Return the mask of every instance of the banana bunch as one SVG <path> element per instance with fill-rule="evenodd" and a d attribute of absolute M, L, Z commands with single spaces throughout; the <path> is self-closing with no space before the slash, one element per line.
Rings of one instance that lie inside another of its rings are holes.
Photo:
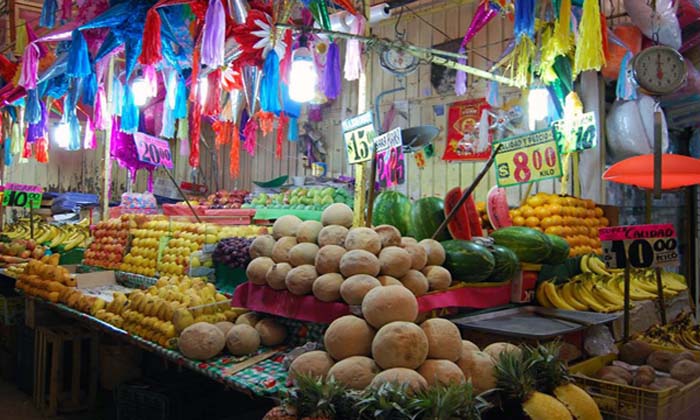
<path fill-rule="evenodd" d="M 16 279 L 20 274 L 23 274 L 28 263 L 24 262 L 25 263 L 12 264 L 7 267 L 4 272 L 7 276 L 11 277 Z"/>
<path fill-rule="evenodd" d="M 700 351 L 700 326 L 695 323 L 692 316 L 689 312 L 682 312 L 671 323 L 664 325 L 655 324 L 636 338 L 639 340 L 645 341 L 649 343 L 666 347 L 677 347 L 693 351 Z"/>
<path fill-rule="evenodd" d="M 37 244 L 48 244 L 49 247 L 54 248 L 63 245 L 64 250 L 67 251 L 79 246 L 86 247 L 90 241 L 89 223 L 88 219 L 83 219 L 79 222 L 74 224 L 55 225 L 47 223 L 40 218 L 35 218 L 34 225 L 34 239 Z M 27 218 L 23 218 L 12 224 L 7 225 L 3 233 L 10 239 L 25 238 L 29 238 L 31 234 L 31 220 Z"/>

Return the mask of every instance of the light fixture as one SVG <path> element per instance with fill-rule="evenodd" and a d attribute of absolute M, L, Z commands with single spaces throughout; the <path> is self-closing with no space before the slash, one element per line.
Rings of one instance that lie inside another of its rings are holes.
<path fill-rule="evenodd" d="M 203 107 L 206 102 L 207 97 L 208 93 L 208 78 L 209 77 L 205 76 L 199 79 L 198 86 L 200 103 Z"/>
<path fill-rule="evenodd" d="M 528 125 L 530 130 L 535 130 L 537 126 L 537 122 L 546 119 L 549 115 L 548 111 L 549 105 L 549 93 L 547 88 L 530 88 L 528 95 Z"/>
<path fill-rule="evenodd" d="M 301 46 L 294 51 L 293 55 L 289 81 L 289 96 L 293 101 L 303 103 L 308 102 L 315 98 L 317 86 L 317 73 L 314 61 L 313 55 L 306 45 L 305 39 L 300 40 Z"/>
<path fill-rule="evenodd" d="M 68 122 L 60 122 L 54 125 L 53 132 L 53 142 L 60 148 L 64 149 L 68 149 L 70 145 L 71 130 Z"/>
<path fill-rule="evenodd" d="M 149 99 L 155 96 L 153 87 L 151 85 L 144 77 L 138 75 L 132 82 L 130 86 L 134 100 L 134 105 L 140 107 L 145 106 Z"/>

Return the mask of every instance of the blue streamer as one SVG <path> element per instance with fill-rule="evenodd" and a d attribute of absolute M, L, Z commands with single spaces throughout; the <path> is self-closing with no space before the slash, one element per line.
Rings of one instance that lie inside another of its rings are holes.
<path fill-rule="evenodd" d="M 260 89 L 260 105 L 262 110 L 268 112 L 272 112 L 278 115 L 281 109 L 279 98 L 279 59 L 275 51 L 271 50 L 268 54 L 264 62 L 263 73 Z"/>
<path fill-rule="evenodd" d="M 290 118 L 289 120 L 288 129 L 288 133 L 287 137 L 289 141 L 296 142 L 298 139 L 298 119 L 296 118 Z"/>
<path fill-rule="evenodd" d="M 535 33 L 535 0 L 515 0 L 514 34 L 519 41 L 524 36 L 529 38 L 533 38 Z"/>
<path fill-rule="evenodd" d="M 124 93 L 124 87 L 117 77 L 114 77 L 112 86 L 113 90 L 111 94 L 112 102 L 112 107 L 111 114 L 115 116 L 122 116 L 122 105 Z"/>
<path fill-rule="evenodd" d="M 187 117 L 187 89 L 185 81 L 182 76 L 178 76 L 177 85 L 176 98 L 174 112 L 174 116 L 179 119 Z"/>
<path fill-rule="evenodd" d="M 90 59 L 86 41 L 82 33 L 78 30 L 74 30 L 72 34 L 72 44 L 69 53 L 66 74 L 71 77 L 80 78 L 88 75 L 92 72 L 90 63 Z"/>
<path fill-rule="evenodd" d="M 57 7 L 57 0 L 44 0 L 42 9 L 40 17 L 39 26 L 47 28 L 53 28 L 55 24 L 55 18 Z"/>
<path fill-rule="evenodd" d="M 12 143 L 11 137 L 6 137 L 4 143 L 4 160 L 5 166 L 11 166 L 13 162 L 13 158 L 11 150 L 11 141 Z"/>
<path fill-rule="evenodd" d="M 34 124 L 39 122 L 41 118 L 41 101 L 40 101 L 38 89 L 32 89 L 27 91 L 27 102 L 24 119 L 26 123 L 30 124 Z"/>
<path fill-rule="evenodd" d="M 82 99 L 82 103 L 92 106 L 94 103 L 98 88 L 97 81 L 95 73 L 92 73 L 83 80 Z"/>
<path fill-rule="evenodd" d="M 300 116 L 302 108 L 302 104 L 298 102 L 293 101 L 289 96 L 289 90 L 287 84 L 280 84 L 280 88 L 282 99 L 283 105 L 282 107 L 285 114 L 291 118 L 297 118 Z"/>
<path fill-rule="evenodd" d="M 123 98 L 121 116 L 122 116 L 121 125 L 121 131 L 127 133 L 133 133 L 137 131 L 139 123 L 139 109 L 134 103 L 133 93 L 130 87 L 124 86 Z"/>
<path fill-rule="evenodd" d="M 69 119 L 68 123 L 69 123 L 70 134 L 68 148 L 67 150 L 72 151 L 80 150 L 81 146 L 81 141 L 80 124 L 76 116 L 74 116 Z"/>
<path fill-rule="evenodd" d="M 616 88 L 616 95 L 618 100 L 636 100 L 638 96 L 636 83 L 629 67 L 629 64 L 633 54 L 628 50 L 623 57 L 620 66 Z"/>

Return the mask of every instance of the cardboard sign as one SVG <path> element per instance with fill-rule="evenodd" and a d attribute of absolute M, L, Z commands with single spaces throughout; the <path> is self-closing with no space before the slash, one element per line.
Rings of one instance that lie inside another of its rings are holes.
<path fill-rule="evenodd" d="M 488 142 L 482 143 L 477 131 L 476 126 L 480 119 L 484 110 L 488 110 L 489 106 L 484 98 L 473 100 L 463 101 L 449 105 L 447 120 L 447 144 L 442 159 L 446 161 L 460 161 L 487 160 L 491 154 L 492 133 L 489 133 Z"/>
<path fill-rule="evenodd" d="M 375 138 L 374 142 L 375 148 L 375 156 L 377 168 L 377 179 L 380 188 L 384 188 L 391 187 L 398 184 L 402 184 L 405 180 L 405 160 L 402 148 L 401 128 L 396 128 Z"/>
<path fill-rule="evenodd" d="M 142 133 L 138 132 L 134 134 L 134 139 L 140 161 L 158 166 L 161 165 L 169 169 L 173 168 L 172 156 L 170 150 L 170 143 L 166 140 L 162 139 Z"/>
<path fill-rule="evenodd" d="M 559 153 L 552 129 L 550 128 L 507 138 L 494 143 L 494 147 L 502 145 L 495 159 L 497 186 L 504 187 L 534 182 L 550 178 L 558 178 L 562 176 L 562 171 Z"/>
<path fill-rule="evenodd" d="M 599 236 L 602 243 L 604 261 L 609 268 L 624 268 L 628 263 L 631 268 L 640 268 L 659 267 L 679 264 L 678 245 L 675 228 L 672 224 L 657 224 L 655 225 L 640 225 L 603 228 L 599 229 Z"/>
<path fill-rule="evenodd" d="M 554 136 L 559 146 L 562 153 L 571 153 L 593 148 L 597 146 L 597 133 L 595 116 L 595 112 L 588 112 L 569 118 L 556 121 L 552 124 L 554 131 Z"/>
<path fill-rule="evenodd" d="M 40 208 L 43 195 L 43 189 L 41 186 L 9 183 L 4 186 L 2 202 L 2 206 L 9 207 Z"/>
<path fill-rule="evenodd" d="M 348 163 L 353 164 L 370 160 L 372 156 L 373 141 L 375 136 L 372 113 L 367 112 L 357 116 L 347 119 L 342 122 L 343 137 L 345 142 L 348 159 Z"/>

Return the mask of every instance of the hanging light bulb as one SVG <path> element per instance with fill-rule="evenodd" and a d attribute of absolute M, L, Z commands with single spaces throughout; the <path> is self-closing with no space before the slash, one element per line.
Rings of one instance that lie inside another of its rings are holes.
<path fill-rule="evenodd" d="M 199 96 L 200 103 L 203 107 L 206 102 L 207 97 L 208 93 L 208 78 L 209 77 L 205 76 L 200 78 L 198 83 L 199 95 Z"/>
<path fill-rule="evenodd" d="M 292 63 L 290 72 L 289 85 L 289 95 L 292 100 L 302 103 L 310 101 L 316 97 L 317 81 L 317 73 L 312 53 L 306 46 L 305 38 L 300 41 L 301 47 L 296 49 L 293 53 Z"/>
<path fill-rule="evenodd" d="M 530 88 L 528 95 L 528 125 L 530 130 L 536 130 L 537 122 L 545 119 L 548 117 L 549 99 L 549 91 L 545 88 Z"/>
<path fill-rule="evenodd" d="M 141 107 L 147 104 L 148 100 L 154 96 L 152 87 L 144 77 L 138 75 L 132 82 L 130 88 L 131 88 L 134 100 L 134 105 Z"/>
<path fill-rule="evenodd" d="M 70 144 L 70 138 L 71 134 L 70 125 L 66 122 L 59 122 L 54 126 L 53 133 L 53 142 L 60 148 L 64 149 L 68 149 Z"/>

